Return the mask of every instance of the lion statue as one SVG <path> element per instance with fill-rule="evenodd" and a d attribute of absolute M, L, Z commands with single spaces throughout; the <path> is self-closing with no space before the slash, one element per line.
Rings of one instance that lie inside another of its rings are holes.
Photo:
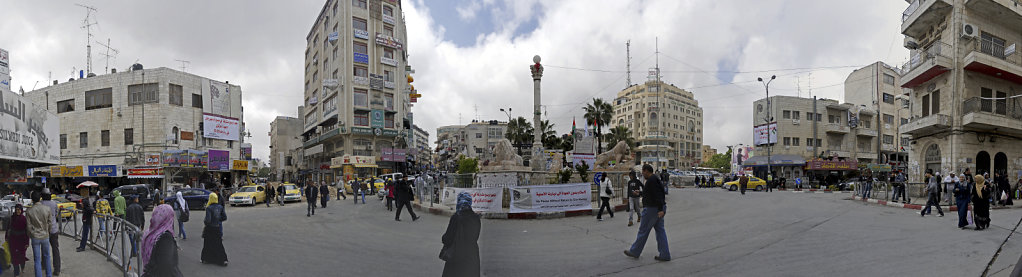
<path fill-rule="evenodd" d="M 523 158 L 517 154 L 510 141 L 506 139 L 501 139 L 494 147 L 493 152 L 495 157 L 493 162 L 489 166 L 489 170 L 505 170 L 516 169 L 523 166 Z"/>
<path fill-rule="evenodd" d="M 600 154 L 596 157 L 595 166 L 596 169 L 608 169 L 629 168 L 629 161 L 633 161 L 631 150 L 625 141 L 619 141 L 612 149 Z M 615 162 L 612 167 L 611 162 Z"/>

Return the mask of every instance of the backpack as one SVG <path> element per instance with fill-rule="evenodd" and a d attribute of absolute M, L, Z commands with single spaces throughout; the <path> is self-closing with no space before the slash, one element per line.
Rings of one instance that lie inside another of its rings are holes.
<path fill-rule="evenodd" d="M 179 212 L 180 210 L 179 221 L 182 222 L 188 222 L 189 220 L 189 210 L 182 207 L 176 202 L 175 201 L 175 206 L 178 206 Z"/>

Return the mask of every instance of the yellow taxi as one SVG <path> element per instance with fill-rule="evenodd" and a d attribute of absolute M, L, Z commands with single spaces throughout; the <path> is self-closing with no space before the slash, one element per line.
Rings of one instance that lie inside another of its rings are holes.
<path fill-rule="evenodd" d="M 745 187 L 752 190 L 758 191 L 762 190 L 766 188 L 766 181 L 762 179 L 753 176 L 749 176 L 749 180 Z M 734 191 L 739 190 L 739 180 L 735 180 L 730 182 L 724 183 L 723 187 L 728 189 L 730 191 Z"/>
<path fill-rule="evenodd" d="M 257 186 L 252 185 L 248 186 L 241 187 L 238 191 L 231 195 L 228 202 L 233 206 L 243 204 L 255 205 L 257 203 L 266 201 L 266 197 L 265 188 L 262 186 Z"/>
<path fill-rule="evenodd" d="M 279 186 L 283 186 L 285 191 L 284 196 L 284 202 L 291 201 L 301 201 L 302 196 L 299 188 L 294 184 L 288 183 L 284 183 Z"/>
<path fill-rule="evenodd" d="M 375 188 L 375 191 L 379 191 L 383 189 L 385 185 L 385 181 L 382 179 L 376 178 L 372 178 L 373 187 Z M 350 193 L 354 193 L 354 191 L 351 186 L 351 183 L 345 181 L 344 186 L 345 192 Z M 366 179 L 358 179 L 359 183 L 362 184 L 366 183 Z"/>
<path fill-rule="evenodd" d="M 71 218 L 73 216 L 73 212 L 77 209 L 75 203 L 68 200 L 62 197 L 57 197 L 52 197 L 52 201 L 56 202 L 59 212 L 61 219 Z"/>

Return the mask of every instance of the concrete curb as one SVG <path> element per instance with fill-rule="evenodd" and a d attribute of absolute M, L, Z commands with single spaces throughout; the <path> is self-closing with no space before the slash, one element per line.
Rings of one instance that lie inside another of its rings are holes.
<path fill-rule="evenodd" d="M 481 213 L 482 217 L 486 219 L 553 219 L 569 217 L 584 216 L 591 216 L 597 214 L 600 209 L 596 208 L 591 210 L 584 210 L 557 212 L 548 212 L 538 213 L 534 212 L 520 213 L 497 212 L 495 213 Z M 440 216 L 450 216 L 454 213 L 453 209 L 441 206 L 435 204 L 433 207 L 423 206 L 418 203 L 412 203 L 412 207 L 417 210 Z M 615 212 L 625 211 L 627 205 L 621 204 L 613 207 Z"/>
<path fill-rule="evenodd" d="M 828 193 L 841 194 L 852 193 L 852 191 L 837 191 L 827 190 L 811 189 L 807 189 L 805 190 L 792 190 L 789 192 L 796 193 Z"/>
<path fill-rule="evenodd" d="M 882 205 L 891 207 L 918 210 L 922 210 L 925 205 L 913 204 L 908 204 L 876 199 L 869 199 L 863 200 L 861 196 L 853 195 L 851 199 L 853 200 L 860 201 Z M 941 205 L 941 208 L 946 210 L 950 212 L 957 211 L 957 206 L 953 206 Z M 970 207 L 971 210 L 971 204 Z"/>

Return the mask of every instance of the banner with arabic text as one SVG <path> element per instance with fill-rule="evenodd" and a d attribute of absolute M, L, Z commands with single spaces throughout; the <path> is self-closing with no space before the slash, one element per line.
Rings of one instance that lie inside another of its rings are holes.
<path fill-rule="evenodd" d="M 585 183 L 580 183 L 576 184 L 526 186 L 510 188 L 512 196 L 510 206 L 510 213 L 535 212 L 553 212 L 583 210 L 591 210 L 592 206 L 591 201 L 592 197 L 591 190 L 591 184 Z"/>
<path fill-rule="evenodd" d="M 456 188 L 448 187 L 444 189 L 441 203 L 446 206 L 452 208 L 456 208 L 457 196 L 462 192 L 468 192 L 472 197 L 472 207 L 473 211 L 478 213 L 487 212 L 502 212 L 503 188 Z"/>

